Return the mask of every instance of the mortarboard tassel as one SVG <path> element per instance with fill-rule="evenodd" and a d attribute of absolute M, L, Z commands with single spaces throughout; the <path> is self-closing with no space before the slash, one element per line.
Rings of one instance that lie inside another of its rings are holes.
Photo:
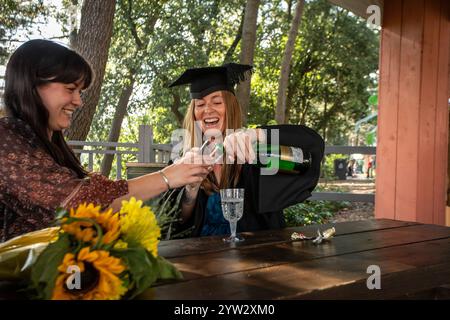
<path fill-rule="evenodd" d="M 250 74 L 252 74 L 253 68 L 252 66 L 233 63 L 229 63 L 222 66 L 226 68 L 227 76 L 227 78 L 230 84 L 234 85 L 246 80 L 246 76 Z"/>

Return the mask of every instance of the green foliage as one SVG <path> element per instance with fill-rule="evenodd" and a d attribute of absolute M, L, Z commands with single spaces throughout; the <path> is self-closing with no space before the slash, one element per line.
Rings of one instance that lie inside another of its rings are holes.
<path fill-rule="evenodd" d="M 324 161 L 322 162 L 321 173 L 322 177 L 326 179 L 327 180 L 334 180 L 336 179 L 334 167 L 334 161 L 338 159 L 344 159 L 349 160 L 349 156 L 348 155 L 338 154 L 329 154 L 324 157 Z"/>
<path fill-rule="evenodd" d="M 332 4 L 325 0 L 316 0 L 306 2 L 294 53 L 287 98 L 287 105 L 289 122 L 305 124 L 319 131 L 330 145 L 346 144 L 354 122 L 368 114 L 370 110 L 367 101 L 370 89 L 376 86 L 376 79 L 370 75 L 376 72 L 378 64 L 378 34 L 366 27 L 365 21 Z M 286 14 L 284 6 L 278 1 L 272 1 L 262 6 L 261 13 L 263 23 L 258 30 L 258 38 L 255 57 L 256 73 L 252 81 L 252 91 L 249 122 L 263 124 L 274 118 L 280 64 L 290 21 L 290 16 Z"/>
<path fill-rule="evenodd" d="M 149 124 L 154 128 L 154 143 L 169 143 L 173 130 L 180 127 L 190 100 L 187 88 L 168 88 L 168 84 L 187 68 L 221 64 L 227 55 L 227 61 L 239 61 L 240 41 L 233 47 L 242 19 L 246 0 L 166 0 L 162 1 L 144 0 L 117 0 L 113 34 L 101 95 L 88 138 L 91 141 L 107 141 L 113 118 L 124 88 L 133 82 L 133 88 L 123 124 L 119 141 L 136 142 L 138 124 Z M 325 0 L 306 1 L 294 52 L 287 96 L 287 117 L 290 123 L 308 125 L 321 133 L 329 145 L 347 144 L 355 122 L 370 113 L 369 96 L 376 90 L 379 34 L 367 27 L 365 21 Z M 251 92 L 248 119 L 249 126 L 273 124 L 282 55 L 290 26 L 293 12 L 288 12 L 285 0 L 264 1 L 260 5 Z M 50 14 L 60 22 L 64 34 L 68 36 L 71 14 L 68 9 L 75 1 L 80 7 L 81 1 L 63 0 L 63 9 L 58 12 L 50 6 L 44 6 L 43 1 L 25 2 L 10 0 L 0 0 L 4 3 L 0 17 L 0 34 L 6 30 L 9 40 L 18 29 L 33 25 L 38 18 Z M 96 155 L 94 169 L 98 171 L 102 157 Z M 135 161 L 134 157 L 123 158 L 122 169 L 126 161 Z M 116 166 L 114 162 L 111 176 L 115 175 Z M 367 143 L 375 142 L 368 137 Z"/>
<path fill-rule="evenodd" d="M 161 239 L 169 240 L 172 239 L 182 237 L 184 234 L 174 233 L 174 226 L 179 220 L 180 212 L 180 203 L 183 192 L 178 192 L 177 188 L 166 192 L 160 196 L 153 199 L 146 201 L 148 202 L 144 203 L 152 208 L 156 216 L 159 225 L 161 230 Z"/>
<path fill-rule="evenodd" d="M 322 224 L 327 223 L 330 218 L 338 211 L 349 206 L 349 203 L 344 201 L 340 202 L 336 201 L 305 201 L 305 202 L 294 205 L 288 208 L 284 209 L 284 214 L 287 226 L 289 227 L 296 226 L 303 226 L 313 224 Z"/>
<path fill-rule="evenodd" d="M 378 105 L 378 94 L 374 94 L 370 96 L 368 100 L 369 105 L 376 106 Z"/>
<path fill-rule="evenodd" d="M 186 88 L 168 89 L 168 85 L 186 68 L 210 64 L 220 64 L 224 57 L 239 27 L 240 17 L 244 4 L 244 0 L 224 1 L 210 0 L 206 1 L 186 0 L 158 1 L 144 0 L 138 1 L 122 0 L 117 3 L 113 36 L 100 100 L 89 135 L 88 140 L 107 141 L 114 113 L 124 86 L 133 78 L 135 82 L 133 92 L 128 104 L 126 119 L 122 127 L 120 141 L 137 142 L 137 130 L 139 123 L 152 125 L 155 143 L 169 143 L 172 131 L 180 127 L 190 99 Z M 99 167 L 102 157 L 97 157 L 95 169 Z M 114 175 L 115 168 L 110 174 Z"/>
<path fill-rule="evenodd" d="M 41 296 L 37 296 L 38 299 L 51 299 L 58 272 L 58 267 L 61 263 L 66 253 L 69 252 L 70 242 L 68 234 L 61 234 L 56 242 L 49 244 L 45 250 L 40 254 L 32 269 L 30 281 L 32 287 L 37 291 L 35 292 L 43 295 Z"/>
<path fill-rule="evenodd" d="M 38 18 L 45 18 L 49 11 L 48 6 L 45 6 L 43 0 L 35 1 L 5 0 L 0 0 L 0 65 L 4 64 L 11 51 L 12 47 L 17 40 L 16 36 L 18 31 L 21 30 L 29 31 Z"/>
<path fill-rule="evenodd" d="M 226 1 L 222 0 L 169 0 L 158 2 L 147 0 L 120 0 L 117 5 L 113 35 L 106 72 L 99 104 L 88 139 L 106 141 L 115 111 L 123 88 L 133 78 L 135 82 L 122 129 L 120 141 L 137 142 L 137 128 L 139 124 L 149 124 L 154 128 L 154 143 L 169 143 L 172 131 L 180 126 L 190 100 L 187 88 L 168 88 L 169 83 L 187 68 L 221 64 L 237 34 L 245 5 L 245 0 Z M 287 102 L 289 122 L 305 124 L 319 131 L 329 144 L 347 144 L 355 121 L 368 114 L 370 110 L 368 104 L 369 93 L 376 85 L 376 74 L 378 59 L 378 34 L 366 27 L 363 20 L 324 0 L 306 1 L 293 58 Z M 287 12 L 285 0 L 262 1 L 259 13 L 255 58 L 248 118 L 249 126 L 273 124 L 282 54 L 292 18 L 292 12 Z M 230 56 L 232 61 L 238 61 L 240 42 Z M 102 158 L 97 156 L 95 168 L 99 167 Z M 115 163 L 111 174 L 115 174 Z"/>
<path fill-rule="evenodd" d="M 134 288 L 127 293 L 127 299 L 133 299 L 151 286 L 157 279 L 182 279 L 181 273 L 168 261 L 161 257 L 156 258 L 142 247 L 135 247 L 124 249 L 111 251 L 112 255 L 123 260 L 127 267 L 132 282 L 128 284 L 130 288 Z"/>
<path fill-rule="evenodd" d="M 366 145 L 371 146 L 373 146 L 375 144 L 376 138 L 376 134 L 375 132 L 371 132 L 366 135 Z"/>
<path fill-rule="evenodd" d="M 129 292 L 130 296 L 128 297 L 131 299 L 145 290 L 153 283 L 156 281 L 158 273 L 156 259 L 142 247 L 136 247 L 134 248 L 129 248 L 121 250 L 112 250 L 111 254 L 116 257 L 121 259 L 126 265 L 133 281 L 127 285 L 131 288 L 135 288 Z"/>
<path fill-rule="evenodd" d="M 159 255 L 156 259 L 156 260 L 158 267 L 158 271 L 157 278 L 162 280 L 171 279 L 182 279 L 183 277 L 181 273 L 175 268 L 173 264 L 168 261 L 164 258 L 160 256 Z"/>
<path fill-rule="evenodd" d="M 177 224 L 180 220 L 181 208 L 180 203 L 183 193 L 180 189 L 174 189 L 164 193 L 160 196 L 145 202 L 145 205 L 150 206 L 154 212 L 161 230 L 161 240 L 168 240 L 189 237 L 193 229 L 193 226 L 180 230 Z"/>

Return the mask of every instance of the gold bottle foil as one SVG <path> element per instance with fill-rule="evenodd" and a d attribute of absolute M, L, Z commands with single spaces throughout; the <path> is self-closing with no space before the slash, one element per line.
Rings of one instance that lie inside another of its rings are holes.
<path fill-rule="evenodd" d="M 336 231 L 334 227 L 333 227 L 331 228 L 330 228 L 326 230 L 322 233 L 323 239 L 325 239 L 326 240 L 331 238 L 335 235 Z"/>

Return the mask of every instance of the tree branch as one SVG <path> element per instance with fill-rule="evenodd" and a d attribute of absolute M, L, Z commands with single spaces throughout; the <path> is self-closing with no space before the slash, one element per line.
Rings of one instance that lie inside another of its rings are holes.
<path fill-rule="evenodd" d="M 234 52 L 242 37 L 242 34 L 244 22 L 245 12 L 245 5 L 242 13 L 240 25 L 239 27 L 235 38 L 229 49 L 227 51 L 224 58 L 223 63 L 225 63 L 231 61 L 232 56 Z"/>
<path fill-rule="evenodd" d="M 135 24 L 132 18 L 132 0 L 129 0 L 128 2 L 128 6 L 123 6 L 125 7 L 126 19 L 128 23 L 130 30 L 131 33 L 135 41 L 139 51 L 141 48 L 142 50 L 143 44 L 137 33 L 136 25 Z"/>

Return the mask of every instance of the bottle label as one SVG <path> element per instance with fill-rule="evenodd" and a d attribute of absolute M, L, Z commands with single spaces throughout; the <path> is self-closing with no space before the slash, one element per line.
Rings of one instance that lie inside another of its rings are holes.
<path fill-rule="evenodd" d="M 303 152 L 301 148 L 284 146 L 280 146 L 280 160 L 285 161 L 297 163 L 303 163 L 304 157 Z"/>
<path fill-rule="evenodd" d="M 302 150 L 301 148 L 297 148 L 291 147 L 293 158 L 293 162 L 302 163 L 303 163 L 304 159 L 304 155 Z"/>

